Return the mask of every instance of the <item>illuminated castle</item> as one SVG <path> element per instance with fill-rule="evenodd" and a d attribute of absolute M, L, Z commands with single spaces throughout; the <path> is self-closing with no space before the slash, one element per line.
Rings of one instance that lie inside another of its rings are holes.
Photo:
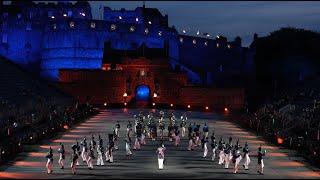
<path fill-rule="evenodd" d="M 0 55 L 5 57 L 33 72 L 37 72 L 44 78 L 55 81 L 59 80 L 59 69 L 69 70 L 84 69 L 94 70 L 102 69 L 105 60 L 109 58 L 106 54 L 106 43 L 112 50 L 135 50 L 144 45 L 149 48 L 163 48 L 168 45 L 167 54 L 169 62 L 173 69 L 179 69 L 187 72 L 189 82 L 194 84 L 211 85 L 226 85 L 236 77 L 245 77 L 253 71 L 252 66 L 253 50 L 242 47 L 240 37 L 230 42 L 223 36 L 218 36 L 214 39 L 197 36 L 180 35 L 175 28 L 168 26 L 168 15 L 163 16 L 158 10 L 153 8 L 139 7 L 131 11 L 123 9 L 119 10 L 112 10 L 108 7 L 104 7 L 104 20 L 92 20 L 91 7 L 87 1 L 79 1 L 74 4 L 66 2 L 50 3 L 35 3 L 31 1 L 12 1 L 11 5 L 4 5 L 1 17 L 0 46 Z M 242 82 L 240 78 L 235 82 Z"/>

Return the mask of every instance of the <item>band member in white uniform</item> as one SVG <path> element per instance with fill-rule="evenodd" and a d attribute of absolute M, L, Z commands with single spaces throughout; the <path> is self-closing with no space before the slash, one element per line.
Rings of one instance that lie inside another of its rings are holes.
<path fill-rule="evenodd" d="M 207 156 L 208 152 L 208 141 L 209 143 L 208 138 L 207 136 L 206 138 L 204 134 L 203 136 L 202 141 L 202 146 L 204 150 L 203 158 L 205 158 Z"/>
<path fill-rule="evenodd" d="M 91 170 L 93 169 L 93 161 L 92 163 L 93 159 L 95 159 L 93 146 L 90 144 L 89 147 L 88 159 L 87 160 L 88 169 Z"/>
<path fill-rule="evenodd" d="M 186 125 L 187 121 L 186 123 L 187 118 L 185 114 L 182 116 L 181 117 L 181 125 L 180 123 L 181 131 L 181 136 L 184 137 L 185 137 L 186 129 Z"/>
<path fill-rule="evenodd" d="M 117 124 L 115 126 L 115 133 L 118 139 L 119 139 L 120 135 L 119 134 L 120 129 L 120 125 L 118 121 L 117 120 Z"/>
<path fill-rule="evenodd" d="M 117 130 L 113 129 L 113 135 L 114 149 L 117 150 L 118 150 L 118 136 L 116 135 L 116 131 Z"/>
<path fill-rule="evenodd" d="M 216 151 L 218 147 L 218 145 L 215 139 L 213 139 L 211 143 L 212 152 L 212 156 L 211 160 L 214 161 L 216 156 Z"/>
<path fill-rule="evenodd" d="M 242 158 L 239 148 L 236 148 L 235 150 L 235 154 L 233 156 L 234 169 L 234 173 L 237 173 L 239 169 L 239 165 Z"/>
<path fill-rule="evenodd" d="M 104 166 L 103 156 L 104 152 L 104 147 L 99 143 L 97 147 L 97 166 Z"/>
<path fill-rule="evenodd" d="M 60 169 L 64 169 L 64 165 L 65 155 L 65 151 L 64 146 L 61 142 L 60 144 L 60 148 L 58 149 L 59 157 L 58 164 L 60 165 Z"/>
<path fill-rule="evenodd" d="M 159 147 L 158 146 L 157 152 L 158 162 L 158 166 L 159 170 L 162 170 L 164 166 L 164 162 L 165 152 L 166 149 L 163 144 Z"/>
<path fill-rule="evenodd" d="M 47 160 L 46 166 L 47 170 L 47 174 L 51 174 L 53 172 L 52 168 L 53 170 L 53 152 L 51 147 L 50 146 L 49 151 L 46 156 Z"/>
<path fill-rule="evenodd" d="M 86 137 L 84 137 L 83 141 L 80 143 L 82 147 L 82 151 L 81 156 L 84 163 L 85 161 L 86 163 L 88 154 L 87 150 L 88 152 L 87 146 Z"/>
<path fill-rule="evenodd" d="M 243 150 L 244 156 L 243 154 L 244 158 L 244 162 L 243 167 L 246 169 L 244 170 L 249 170 L 250 159 L 249 154 L 250 150 L 249 149 L 248 143 L 246 142 L 244 147 Z"/>
<path fill-rule="evenodd" d="M 80 165 L 79 162 L 79 158 L 81 154 L 81 148 L 78 141 L 76 141 L 75 149 L 77 149 L 75 151 L 78 156 L 76 163 L 76 165 Z"/>
<path fill-rule="evenodd" d="M 145 145 L 146 143 L 146 133 L 147 133 L 146 129 L 144 125 L 142 125 L 142 129 L 141 138 L 141 145 Z"/>
<path fill-rule="evenodd" d="M 225 145 L 222 139 L 220 139 L 219 142 L 218 148 L 219 156 L 219 160 L 218 164 L 220 165 L 224 163 L 225 156 L 224 152 L 225 148 Z"/>
<path fill-rule="evenodd" d="M 131 148 L 131 138 L 127 136 L 125 139 L 126 147 L 126 154 L 127 156 L 132 155 Z"/>
<path fill-rule="evenodd" d="M 230 144 L 228 144 L 227 143 L 226 148 L 224 151 L 225 155 L 224 160 L 225 165 L 225 169 L 228 169 L 229 167 L 230 162 L 232 159 L 232 155 L 231 148 L 232 148 Z"/>

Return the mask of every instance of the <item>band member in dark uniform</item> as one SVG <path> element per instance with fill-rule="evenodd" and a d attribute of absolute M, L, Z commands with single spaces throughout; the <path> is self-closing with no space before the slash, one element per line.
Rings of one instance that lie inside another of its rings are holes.
<path fill-rule="evenodd" d="M 209 132 L 209 128 L 206 122 L 203 128 L 203 132 L 205 137 L 208 137 Z"/>
<path fill-rule="evenodd" d="M 50 146 L 49 151 L 46 156 L 47 160 L 46 166 L 47 170 L 47 174 L 51 174 L 53 172 L 52 168 L 53 170 L 53 152 L 51 147 Z"/>
<path fill-rule="evenodd" d="M 60 148 L 58 150 L 59 156 L 60 154 L 58 164 L 60 165 L 60 169 L 64 169 L 64 165 L 65 155 L 65 151 L 64 146 L 61 142 L 60 144 Z"/>
<path fill-rule="evenodd" d="M 105 156 L 106 154 L 106 161 L 110 163 L 113 163 L 113 155 L 114 143 L 113 138 L 114 140 L 113 134 L 109 134 L 109 144 L 106 151 Z"/>
<path fill-rule="evenodd" d="M 120 126 L 119 121 L 117 121 L 117 124 L 115 126 L 115 133 L 118 139 L 120 136 L 119 137 Z"/>
<path fill-rule="evenodd" d="M 73 153 L 71 155 L 71 168 L 72 174 L 76 174 L 76 165 L 78 161 L 79 156 L 76 151 L 77 151 L 77 146 L 75 143 L 72 147 Z"/>
<path fill-rule="evenodd" d="M 225 148 L 225 144 L 222 138 L 220 138 L 218 146 L 219 158 L 219 160 L 218 164 L 221 165 L 219 164 L 224 164 L 225 155 L 224 151 L 226 147 Z"/>
<path fill-rule="evenodd" d="M 263 156 L 265 156 L 266 152 L 266 150 L 262 150 L 261 145 L 258 149 L 258 170 L 257 172 L 262 175 L 264 174 L 264 165 Z"/>

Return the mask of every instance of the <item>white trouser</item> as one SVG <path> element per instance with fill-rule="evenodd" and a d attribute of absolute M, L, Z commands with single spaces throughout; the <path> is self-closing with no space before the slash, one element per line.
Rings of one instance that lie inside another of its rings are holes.
<path fill-rule="evenodd" d="M 204 146 L 204 152 L 203 157 L 206 157 L 208 152 L 207 143 L 205 143 Z"/>
<path fill-rule="evenodd" d="M 52 173 L 53 163 L 51 160 L 52 159 L 48 159 L 46 164 L 47 172 L 48 173 Z"/>
<path fill-rule="evenodd" d="M 93 168 L 92 158 L 89 156 L 87 162 L 87 164 L 89 168 Z"/>
<path fill-rule="evenodd" d="M 132 149 L 140 149 L 140 143 L 137 137 L 135 140 L 134 148 Z"/>
<path fill-rule="evenodd" d="M 109 151 L 108 151 L 105 153 L 106 157 L 106 161 L 113 162 L 113 156 L 112 151 L 110 154 Z"/>
<path fill-rule="evenodd" d="M 175 146 L 178 146 L 180 143 L 180 136 L 178 135 L 179 136 L 175 136 Z"/>
<path fill-rule="evenodd" d="M 214 147 L 212 150 L 213 155 L 212 153 L 212 161 L 214 161 L 216 156 L 216 149 Z"/>
<path fill-rule="evenodd" d="M 83 147 L 81 155 L 83 161 L 87 161 L 87 152 L 85 152 L 85 147 Z"/>
<path fill-rule="evenodd" d="M 146 144 L 145 137 L 144 133 L 142 133 L 141 138 L 141 144 L 144 145 Z"/>
<path fill-rule="evenodd" d="M 192 150 L 193 146 L 193 142 L 191 138 L 189 141 L 188 149 L 189 151 Z"/>
<path fill-rule="evenodd" d="M 103 156 L 101 152 L 99 154 L 98 152 L 97 159 L 97 165 L 99 166 L 103 166 L 104 165 Z"/>
<path fill-rule="evenodd" d="M 222 149 L 221 151 L 220 149 L 219 154 L 219 163 L 217 164 L 223 164 L 224 163 L 225 155 Z"/>
<path fill-rule="evenodd" d="M 126 144 L 126 153 L 127 155 L 131 155 L 132 153 L 130 148 L 131 148 L 129 143 L 127 141 Z"/>
<path fill-rule="evenodd" d="M 237 172 L 239 168 L 240 161 L 242 160 L 242 156 L 241 155 L 236 159 L 234 169 L 234 173 L 238 173 Z"/>
<path fill-rule="evenodd" d="M 75 173 L 76 171 L 76 162 L 71 162 L 71 165 L 70 165 L 72 173 Z"/>
<path fill-rule="evenodd" d="M 119 136 L 119 129 L 117 128 L 115 128 L 115 133 L 118 138 Z"/>
<path fill-rule="evenodd" d="M 250 160 L 249 153 L 247 153 L 244 158 L 244 165 L 245 169 L 249 169 Z"/>
<path fill-rule="evenodd" d="M 60 157 L 58 161 L 59 165 L 62 167 L 64 167 L 64 159 L 62 158 L 62 154 L 60 152 Z"/>
<path fill-rule="evenodd" d="M 227 154 L 225 156 L 225 168 L 228 169 L 230 162 L 232 158 L 232 157 L 231 153 Z"/>
<path fill-rule="evenodd" d="M 182 132 L 181 133 L 182 137 L 185 137 L 186 128 L 184 127 L 182 127 Z"/>
<path fill-rule="evenodd" d="M 159 169 L 163 169 L 164 165 L 164 163 L 163 165 L 164 159 L 162 159 L 158 158 L 158 163 Z"/>

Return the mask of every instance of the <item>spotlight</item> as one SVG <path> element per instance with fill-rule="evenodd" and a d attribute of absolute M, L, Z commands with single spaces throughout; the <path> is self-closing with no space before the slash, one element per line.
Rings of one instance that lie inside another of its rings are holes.
<path fill-rule="evenodd" d="M 64 17 L 68 16 L 66 15 L 68 14 L 63 14 Z"/>
<path fill-rule="evenodd" d="M 157 97 L 157 93 L 154 93 L 153 96 L 155 99 Z"/>
<path fill-rule="evenodd" d="M 105 101 L 104 106 L 107 106 L 107 103 Z"/>
<path fill-rule="evenodd" d="M 31 140 L 34 138 L 31 136 L 30 139 Z"/>
<path fill-rule="evenodd" d="M 153 106 L 155 106 L 155 103 L 152 103 Z"/>
<path fill-rule="evenodd" d="M 171 107 L 173 107 L 173 104 L 170 104 Z"/>
<path fill-rule="evenodd" d="M 124 103 L 125 107 L 127 104 L 128 103 Z"/>
<path fill-rule="evenodd" d="M 51 16 L 52 19 L 56 18 L 54 17 L 56 16 Z"/>
<path fill-rule="evenodd" d="M 229 109 L 225 107 L 224 110 L 225 111 L 227 112 L 228 110 Z"/>
<path fill-rule="evenodd" d="M 208 110 L 209 108 L 210 107 L 206 106 L 205 109 Z"/>
<path fill-rule="evenodd" d="M 188 105 L 187 107 L 190 108 L 192 106 Z"/>
<path fill-rule="evenodd" d="M 123 97 L 127 97 L 128 96 L 126 92 L 123 94 Z"/>

